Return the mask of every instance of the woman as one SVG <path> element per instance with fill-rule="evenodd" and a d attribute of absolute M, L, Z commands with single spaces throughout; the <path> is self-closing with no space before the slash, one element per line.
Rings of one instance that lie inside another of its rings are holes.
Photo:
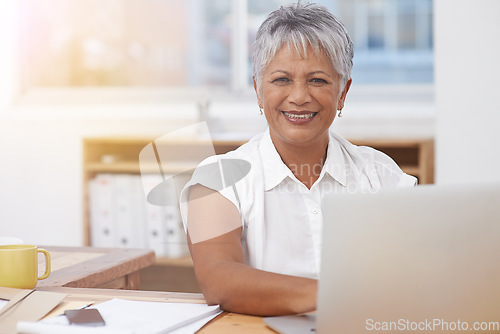
<path fill-rule="evenodd" d="M 221 305 L 223 309 L 234 312 L 261 315 L 273 315 L 308 312 L 316 308 L 317 279 L 319 274 L 322 223 L 321 200 L 329 191 L 342 192 L 375 191 L 382 187 L 410 186 L 415 184 L 416 179 L 403 173 L 387 155 L 367 147 L 357 147 L 329 131 L 338 110 L 342 110 L 351 83 L 352 43 L 341 23 L 322 6 L 294 4 L 279 9 L 270 14 L 258 31 L 253 51 L 253 78 L 259 106 L 265 115 L 270 128 L 235 151 L 209 159 L 200 165 L 181 194 L 181 210 L 188 234 L 188 241 L 198 282 L 208 303 Z M 203 172 L 203 167 L 218 162 L 223 174 L 215 178 Z M 230 184 L 225 188 L 220 185 L 223 180 Z M 250 168 L 245 168 L 241 161 L 245 161 Z"/>

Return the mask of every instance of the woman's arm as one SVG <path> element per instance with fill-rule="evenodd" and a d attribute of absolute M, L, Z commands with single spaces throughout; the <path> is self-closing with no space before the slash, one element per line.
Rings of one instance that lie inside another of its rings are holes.
<path fill-rule="evenodd" d="M 188 217 L 188 243 L 193 260 L 196 277 L 208 304 L 220 304 L 223 309 L 232 312 L 259 315 L 277 315 L 310 312 L 316 308 L 317 281 L 312 279 L 283 275 L 259 270 L 244 264 L 244 257 L 241 242 L 241 222 L 238 210 L 231 202 L 218 193 L 200 185 L 191 187 Z"/>

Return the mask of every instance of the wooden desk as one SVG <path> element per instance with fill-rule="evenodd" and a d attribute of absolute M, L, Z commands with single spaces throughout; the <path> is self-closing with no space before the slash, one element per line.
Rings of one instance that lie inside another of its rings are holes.
<path fill-rule="evenodd" d="M 41 246 L 39 247 L 48 250 L 51 255 L 52 271 L 48 279 L 38 281 L 37 287 L 67 287 L 90 288 L 129 289 L 139 290 L 140 286 L 140 270 L 155 263 L 155 256 L 153 251 L 140 249 L 97 248 L 87 247 L 65 247 Z M 43 271 L 45 267 L 43 256 L 39 256 L 39 272 Z"/>
<path fill-rule="evenodd" d="M 171 302 L 205 303 L 202 294 L 193 293 L 166 292 L 105 289 L 88 289 L 76 288 L 54 287 L 37 287 L 36 291 L 49 291 L 63 293 L 67 295 L 63 301 L 63 303 L 81 302 L 83 304 L 103 302 L 115 298 L 144 301 Z M 271 334 L 276 333 L 265 325 L 261 317 L 251 316 L 224 312 L 211 321 L 196 333 L 203 334 L 230 334 L 234 333 L 249 334 Z"/>

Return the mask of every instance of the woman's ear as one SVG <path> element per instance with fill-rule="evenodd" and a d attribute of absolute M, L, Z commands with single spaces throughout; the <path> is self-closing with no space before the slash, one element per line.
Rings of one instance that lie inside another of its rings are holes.
<path fill-rule="evenodd" d="M 258 88 L 257 87 L 257 83 L 255 77 L 256 76 L 251 77 L 253 78 L 253 82 L 254 90 L 255 90 L 258 101 L 258 105 L 261 106 L 262 106 L 261 99 Z"/>
<path fill-rule="evenodd" d="M 339 99 L 338 104 L 338 108 L 336 109 L 340 110 L 343 109 L 345 101 L 346 96 L 350 88 L 352 82 L 352 78 L 350 78 L 346 83 L 344 88 Z"/>

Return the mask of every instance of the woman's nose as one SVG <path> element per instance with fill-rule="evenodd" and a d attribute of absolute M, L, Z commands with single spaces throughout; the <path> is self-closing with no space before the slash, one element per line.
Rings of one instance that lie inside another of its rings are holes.
<path fill-rule="evenodd" d="M 297 105 L 302 105 L 306 103 L 311 102 L 311 96 L 309 92 L 308 87 L 302 83 L 296 83 L 293 84 L 290 88 L 290 89 L 288 97 L 289 101 L 290 102 Z"/>

